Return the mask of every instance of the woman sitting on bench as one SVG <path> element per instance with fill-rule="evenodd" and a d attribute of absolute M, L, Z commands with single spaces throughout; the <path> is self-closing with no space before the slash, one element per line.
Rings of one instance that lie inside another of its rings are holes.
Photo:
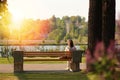
<path fill-rule="evenodd" d="M 68 39 L 67 42 L 68 45 L 65 49 L 65 51 L 75 51 L 76 50 L 76 46 L 75 48 L 73 41 L 70 39 Z M 67 61 L 67 68 L 65 69 L 72 71 L 70 67 L 71 63 L 71 61 Z"/>

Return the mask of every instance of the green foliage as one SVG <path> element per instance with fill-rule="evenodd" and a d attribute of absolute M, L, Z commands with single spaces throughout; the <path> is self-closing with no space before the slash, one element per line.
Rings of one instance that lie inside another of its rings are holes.
<path fill-rule="evenodd" d="M 57 28 L 56 23 L 56 18 L 54 14 L 50 19 L 50 22 L 52 30 L 56 29 Z"/>
<path fill-rule="evenodd" d="M 113 77 L 115 72 L 115 68 L 116 64 L 114 63 L 116 63 L 115 59 L 109 59 L 107 58 L 109 57 L 105 56 L 103 57 L 102 58 L 102 59 L 98 61 L 96 61 L 96 62 L 92 64 L 93 72 L 97 74 L 101 74 L 105 79 L 106 80 L 113 80 Z"/>
<path fill-rule="evenodd" d="M 82 39 L 82 35 L 79 35 L 78 40 L 80 43 Z"/>
<path fill-rule="evenodd" d="M 11 15 L 9 11 L 8 12 L 7 4 L 7 0 L 1 0 L 0 3 L 0 39 L 4 39 L 9 37 L 9 27 L 8 27 L 10 23 L 11 17 Z"/>
<path fill-rule="evenodd" d="M 57 36 L 56 39 L 56 43 L 60 43 L 61 39 L 60 41 L 60 36 Z"/>
<path fill-rule="evenodd" d="M 85 45 L 81 45 L 80 48 L 80 50 L 86 50 L 87 48 L 87 46 Z"/>
<path fill-rule="evenodd" d="M 65 42 L 66 40 L 71 38 L 72 39 L 78 39 L 80 34 L 81 36 L 82 34 L 81 38 L 82 40 L 82 37 L 86 35 L 87 33 L 87 25 L 85 21 L 85 18 L 81 18 L 80 16 L 73 16 L 69 17 L 67 16 L 63 16 L 62 19 L 58 18 L 57 19 L 54 15 L 50 20 L 50 22 L 53 22 L 55 27 L 57 28 L 52 28 L 52 30 L 48 36 L 48 39 L 56 40 L 57 43 L 59 43 L 61 39 L 62 41 L 64 39 Z M 62 34 L 59 33 L 63 32 L 62 33 Z M 51 26 L 53 26 L 52 24 Z"/>
<path fill-rule="evenodd" d="M 112 39 L 111 42 L 110 42 L 108 47 L 106 48 L 103 42 L 98 42 L 95 47 L 94 52 L 92 54 L 94 55 L 91 55 L 91 53 L 88 49 L 86 52 L 87 69 L 89 71 L 91 71 L 95 74 L 99 75 L 101 78 L 101 80 L 116 80 L 116 71 L 117 73 L 116 69 L 117 63 L 116 55 L 117 49 L 115 47 L 115 43 Z"/>
<path fill-rule="evenodd" d="M 70 34 L 68 34 L 65 36 L 65 40 L 70 39 L 71 39 L 71 38 Z"/>

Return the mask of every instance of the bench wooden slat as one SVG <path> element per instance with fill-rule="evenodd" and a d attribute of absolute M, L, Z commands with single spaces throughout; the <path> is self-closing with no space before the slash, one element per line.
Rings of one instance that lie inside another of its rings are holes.
<path fill-rule="evenodd" d="M 71 53 L 69 52 L 61 51 L 63 52 L 24 52 L 24 57 L 48 57 L 46 56 L 53 57 L 59 57 L 65 55 L 69 55 Z"/>
<path fill-rule="evenodd" d="M 39 51 L 35 52 L 26 52 L 25 50 L 24 54 L 64 54 L 62 53 L 67 54 L 71 53 L 68 51 L 64 51 L 52 52 L 37 52 Z"/>
<path fill-rule="evenodd" d="M 67 61 L 71 59 L 69 59 L 24 59 L 24 61 Z"/>
<path fill-rule="evenodd" d="M 65 53 L 70 51 L 50 51 L 52 52 L 46 51 L 47 52 L 41 51 L 24 51 L 24 53 L 41 53 L 39 52 L 44 53 Z"/>
<path fill-rule="evenodd" d="M 52 57 L 57 57 L 65 55 L 70 55 L 68 54 L 63 54 L 65 53 L 61 54 L 55 54 L 51 53 L 53 54 L 44 53 L 46 54 L 42 53 L 40 54 L 24 54 L 24 57 L 49 57 L 47 56 Z"/>

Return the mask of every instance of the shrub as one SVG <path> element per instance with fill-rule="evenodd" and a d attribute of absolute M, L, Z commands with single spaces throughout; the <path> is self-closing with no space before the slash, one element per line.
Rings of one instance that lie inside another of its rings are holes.
<path fill-rule="evenodd" d="M 115 72 L 116 73 L 115 69 L 117 60 L 116 62 L 116 52 L 117 52 L 115 48 L 115 45 L 113 41 L 111 41 L 108 48 L 106 49 L 103 42 L 101 42 L 97 43 L 97 44 L 93 53 L 93 55 L 91 55 L 92 53 L 88 50 L 86 51 L 86 55 L 87 61 L 86 59 L 87 63 L 87 69 L 88 71 L 92 71 L 92 72 L 101 76 L 102 76 L 101 80 L 115 80 L 115 74 L 116 76 Z"/>

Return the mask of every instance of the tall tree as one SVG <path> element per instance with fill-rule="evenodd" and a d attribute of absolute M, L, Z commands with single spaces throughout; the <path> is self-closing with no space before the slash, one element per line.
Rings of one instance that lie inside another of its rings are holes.
<path fill-rule="evenodd" d="M 103 23 L 102 21 L 103 25 L 102 23 L 103 30 L 102 35 L 104 43 L 106 48 L 109 46 L 110 40 L 114 40 L 115 36 L 115 0 L 103 0 L 102 5 L 103 5 L 102 9 L 103 11 L 102 15 L 103 13 L 102 18 Z"/>
<path fill-rule="evenodd" d="M 88 23 L 89 21 L 88 26 L 88 47 L 91 52 L 92 54 L 93 52 L 97 41 L 101 41 L 102 39 L 102 33 L 101 35 L 102 31 L 102 0 L 90 0 L 89 5 L 89 18 Z"/>
<path fill-rule="evenodd" d="M 55 15 L 53 15 L 50 20 L 50 22 L 52 26 L 51 25 L 52 29 L 52 30 L 57 28 L 56 23 L 56 19 Z"/>
<path fill-rule="evenodd" d="M 0 0 L 0 39 L 8 38 L 9 32 L 9 27 L 8 27 L 10 22 L 11 16 L 10 12 L 8 11 L 7 4 L 7 0 Z"/>

